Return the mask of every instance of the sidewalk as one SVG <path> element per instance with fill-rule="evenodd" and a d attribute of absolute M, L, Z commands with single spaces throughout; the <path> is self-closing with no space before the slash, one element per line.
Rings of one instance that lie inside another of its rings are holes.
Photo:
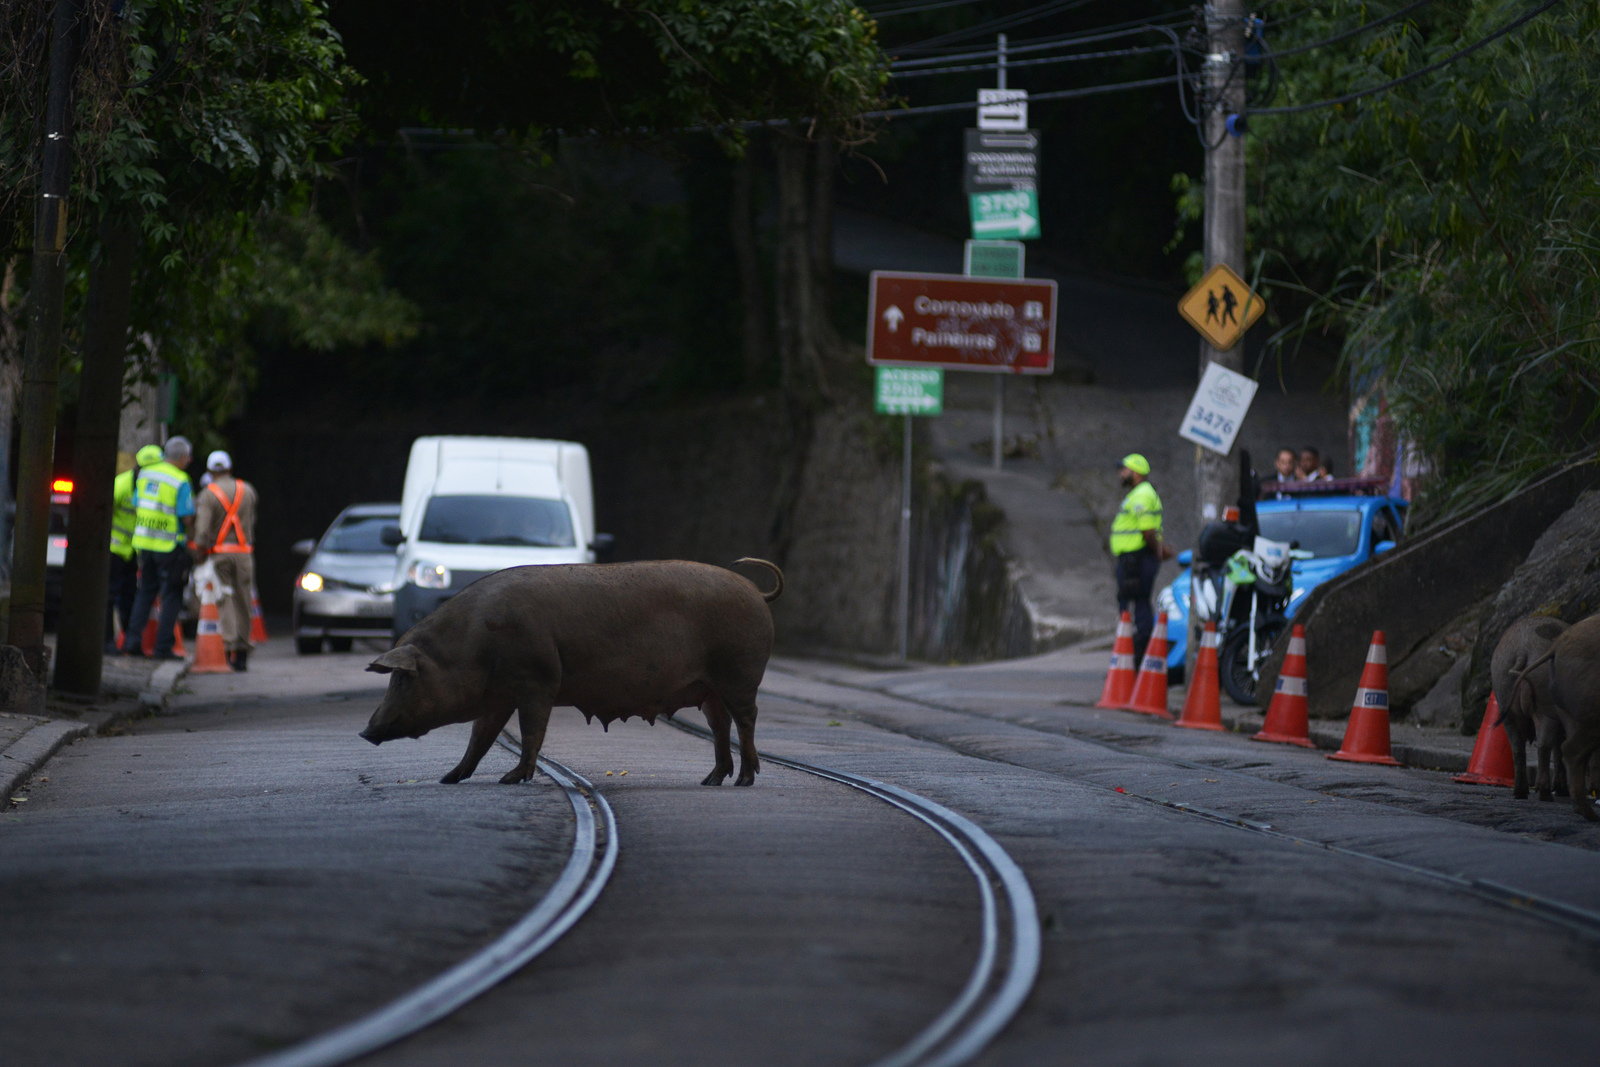
<path fill-rule="evenodd" d="M 27 797 L 13 796 L 62 746 L 83 737 L 110 730 L 119 723 L 162 707 L 188 668 L 188 661 L 158 662 L 143 658 L 107 656 L 104 661 L 101 692 L 97 697 L 83 697 L 47 690 L 45 717 L 0 712 L 0 808 L 7 803 L 27 803 Z M 46 634 L 46 644 L 54 648 L 55 634 Z"/>
<path fill-rule="evenodd" d="M 1107 636 L 1033 657 L 955 667 L 916 666 L 887 670 L 820 660 L 773 656 L 773 664 L 793 673 L 876 690 L 899 697 L 980 713 L 986 708 L 1093 707 L 1101 694 L 1112 641 Z M 1394 757 L 1408 766 L 1455 773 L 1466 770 L 1476 738 L 1463 736 L 1455 729 L 1415 726 L 1402 720 L 1391 723 L 1391 746 Z M 1265 708 L 1238 708 L 1224 695 L 1222 701 L 1222 720 L 1229 730 L 1244 735 L 1261 730 Z M 1341 746 L 1346 726 L 1345 720 L 1311 720 L 1309 735 L 1316 748 L 1337 751 Z M 1171 687 L 1168 705 L 1175 717 L 1185 702 L 1186 688 Z M 1153 723 L 1151 717 L 1127 713 L 1130 722 Z"/>

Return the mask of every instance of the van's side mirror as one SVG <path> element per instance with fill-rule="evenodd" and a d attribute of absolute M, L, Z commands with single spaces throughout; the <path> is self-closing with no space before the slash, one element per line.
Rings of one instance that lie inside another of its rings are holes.
<path fill-rule="evenodd" d="M 1192 565 L 1193 561 L 1193 550 L 1184 550 L 1177 555 L 1176 562 L 1183 567 L 1188 567 Z"/>
<path fill-rule="evenodd" d="M 385 525 L 380 532 L 380 539 L 383 544 L 390 547 L 398 547 L 406 541 L 401 528 L 397 525 Z"/>
<path fill-rule="evenodd" d="M 309 556 L 315 551 L 316 543 L 315 539 L 305 539 L 295 542 L 291 547 L 291 553 L 302 556 Z"/>
<path fill-rule="evenodd" d="M 1374 555 L 1388 552 L 1396 547 L 1396 543 L 1391 540 L 1385 540 L 1377 543 L 1374 547 Z"/>
<path fill-rule="evenodd" d="M 614 535 L 607 533 L 597 533 L 589 546 L 590 550 L 598 557 L 608 556 L 614 547 L 615 541 Z"/>

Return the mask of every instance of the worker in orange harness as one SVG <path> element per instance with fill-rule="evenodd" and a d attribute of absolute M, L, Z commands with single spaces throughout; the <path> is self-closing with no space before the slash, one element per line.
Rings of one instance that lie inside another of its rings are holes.
<path fill-rule="evenodd" d="M 253 547 L 257 500 L 255 488 L 232 475 L 230 454 L 220 450 L 211 452 L 206 463 L 212 481 L 196 495 L 195 555 L 198 561 L 212 559 L 222 595 L 219 605 L 220 626 L 229 665 L 237 672 L 247 671 L 250 642 L 253 581 Z"/>

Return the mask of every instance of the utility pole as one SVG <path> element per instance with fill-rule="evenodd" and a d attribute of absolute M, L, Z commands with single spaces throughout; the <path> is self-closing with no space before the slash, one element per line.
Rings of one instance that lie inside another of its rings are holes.
<path fill-rule="evenodd" d="M 1244 116 L 1245 76 L 1242 58 L 1245 47 L 1246 0 L 1214 0 L 1205 7 L 1208 43 L 1204 72 L 1205 88 L 1202 132 L 1205 144 L 1204 260 L 1207 270 L 1222 262 L 1246 278 L 1245 161 L 1242 129 L 1237 136 L 1229 128 L 1229 116 Z M 1232 459 L 1196 446 L 1196 500 L 1201 523 L 1216 520 L 1238 494 L 1237 465 Z M 1224 352 L 1201 340 L 1199 370 L 1202 377 L 1210 361 L 1243 372 L 1243 342 Z"/>
<path fill-rule="evenodd" d="M 1005 387 L 1005 373 L 997 373 L 994 378 L 993 418 L 992 435 L 992 467 L 996 472 L 1003 469 L 1003 442 Z M 1007 34 L 998 34 L 997 39 L 997 89 L 1007 89 Z"/>
<path fill-rule="evenodd" d="M 43 641 L 46 559 L 66 269 L 67 205 L 71 174 L 70 98 L 76 58 L 76 0 L 55 0 L 39 200 L 36 211 L 28 332 L 25 347 L 20 408 L 22 413 L 9 637 L 42 683 L 47 679 L 48 653 Z"/>

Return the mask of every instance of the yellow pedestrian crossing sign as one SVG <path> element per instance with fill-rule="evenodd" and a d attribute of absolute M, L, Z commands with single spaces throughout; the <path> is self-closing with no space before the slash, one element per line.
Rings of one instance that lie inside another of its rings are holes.
<path fill-rule="evenodd" d="M 1178 306 L 1180 313 L 1216 350 L 1225 351 L 1233 348 L 1265 310 L 1264 301 L 1226 264 L 1218 264 L 1208 271 L 1198 284 L 1183 297 Z"/>

